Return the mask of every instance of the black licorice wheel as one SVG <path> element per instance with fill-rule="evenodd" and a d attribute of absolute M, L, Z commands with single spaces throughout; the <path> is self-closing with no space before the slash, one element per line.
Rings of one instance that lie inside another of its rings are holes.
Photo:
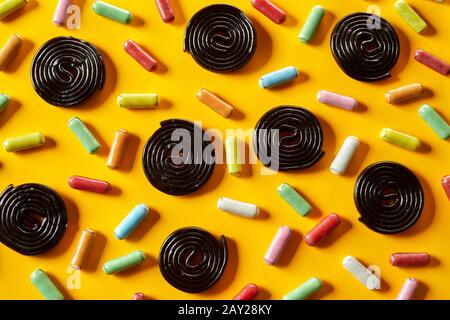
<path fill-rule="evenodd" d="M 67 216 L 65 204 L 60 196 L 53 190 L 46 186 L 39 184 L 30 183 L 20 185 L 15 187 L 11 185 L 6 188 L 0 196 L 0 241 L 5 245 L 19 253 L 25 255 L 37 255 L 46 252 L 54 247 L 60 240 L 66 231 L 67 225 Z"/>
<path fill-rule="evenodd" d="M 221 277 L 224 272 L 227 263 L 228 253 L 226 238 L 222 235 L 219 241 L 214 238 L 209 232 L 197 227 L 186 227 L 173 232 L 164 242 L 160 250 L 158 262 L 161 273 L 167 282 L 179 290 L 190 293 L 197 293 L 205 291 L 214 285 Z"/>
<path fill-rule="evenodd" d="M 383 18 L 367 13 L 355 13 L 345 17 L 338 22 L 333 31 L 331 37 L 331 51 L 336 61 L 342 70 L 350 77 L 357 80 L 367 82 L 371 82 L 385 79 L 391 76 L 390 71 L 395 65 L 398 60 L 400 52 L 400 44 L 398 36 L 393 27 Z"/>
<path fill-rule="evenodd" d="M 87 101 L 96 91 L 103 88 L 105 80 L 105 68 L 103 58 L 95 46 L 86 41 L 71 37 L 57 37 L 48 41 L 39 49 L 34 57 L 31 68 L 31 78 L 33 87 L 40 97 L 52 105 L 64 107 L 71 107 L 80 105 Z"/>
<path fill-rule="evenodd" d="M 212 175 L 215 167 L 215 152 L 213 143 L 208 139 L 204 139 L 204 133 L 201 128 L 189 121 L 178 119 L 172 119 L 161 122 L 161 126 L 149 139 L 144 148 L 142 156 L 142 163 L 145 174 L 150 183 L 157 189 L 167 194 L 176 196 L 188 194 L 196 191 L 206 184 Z"/>
<path fill-rule="evenodd" d="M 354 199 L 356 207 L 361 216 L 359 220 L 369 228 L 379 233 L 388 234 L 392 234 L 399 233 L 408 229 L 414 225 L 420 217 L 424 206 L 424 195 L 422 187 L 416 176 L 407 167 L 395 162 L 378 162 L 367 167 L 359 176 L 356 183 L 354 191 Z"/>
<path fill-rule="evenodd" d="M 276 171 L 284 171 L 309 168 L 315 164 L 323 157 L 324 153 L 322 149 L 323 141 L 323 132 L 319 120 L 309 111 L 300 107 L 290 106 L 280 106 L 270 110 L 262 116 L 256 125 L 253 137 L 253 146 L 256 154 L 263 165 Z"/>
<path fill-rule="evenodd" d="M 185 31 L 184 42 L 184 51 L 189 52 L 197 63 L 205 69 L 215 72 L 229 72 L 239 70 L 249 62 L 253 56 L 256 49 L 257 39 L 255 28 L 250 20 L 242 11 L 235 7 L 223 4 L 214 4 L 206 7 L 197 12 L 190 20 Z"/>

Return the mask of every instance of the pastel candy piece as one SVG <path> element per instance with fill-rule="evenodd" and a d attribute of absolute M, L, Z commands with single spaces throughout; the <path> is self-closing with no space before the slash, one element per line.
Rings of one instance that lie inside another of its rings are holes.
<path fill-rule="evenodd" d="M 104 17 L 124 24 L 128 24 L 132 22 L 133 18 L 132 14 L 128 11 L 124 9 L 117 7 L 105 2 L 96 0 L 93 5 L 93 9 L 95 13 Z"/>
<path fill-rule="evenodd" d="M 55 25 L 60 26 L 64 25 L 66 21 L 67 17 L 67 10 L 69 6 L 70 6 L 72 1 L 70 0 L 59 0 L 57 4 L 53 18 L 53 21 Z"/>
<path fill-rule="evenodd" d="M 7 109 L 8 106 L 10 101 L 10 97 L 4 94 L 0 94 L 0 113 Z"/>
<path fill-rule="evenodd" d="M 38 132 L 28 134 L 11 138 L 5 140 L 3 144 L 5 151 L 10 152 L 16 152 L 25 150 L 42 146 L 45 142 L 45 137 L 42 133 Z"/>
<path fill-rule="evenodd" d="M 340 224 L 340 218 L 338 214 L 332 213 L 327 216 L 323 219 L 309 232 L 305 236 L 305 241 L 309 246 L 313 246 L 320 242 L 324 238 L 334 229 Z"/>
<path fill-rule="evenodd" d="M 296 212 L 302 216 L 306 216 L 311 212 L 312 208 L 310 204 L 296 191 L 289 185 L 283 182 L 277 189 L 279 194 Z"/>
<path fill-rule="evenodd" d="M 255 8 L 268 18 L 274 22 L 274 23 L 279 24 L 283 23 L 286 19 L 286 13 L 270 1 L 268 0 L 251 0 L 251 2 L 254 8 Z"/>
<path fill-rule="evenodd" d="M 429 264 L 431 260 L 430 256 L 428 253 L 422 252 L 417 252 L 413 253 L 395 253 L 390 256 L 390 261 L 391 265 L 396 266 L 402 267 L 409 266 L 424 266 Z"/>
<path fill-rule="evenodd" d="M 394 7 L 398 13 L 403 19 L 415 32 L 420 33 L 424 32 L 427 28 L 427 24 L 407 2 L 403 0 L 400 0 L 395 3 Z"/>
<path fill-rule="evenodd" d="M 422 95 L 424 91 L 423 85 L 419 83 L 414 83 L 391 90 L 385 93 L 385 98 L 388 103 L 392 104 L 399 103 L 413 99 L 418 97 Z"/>
<path fill-rule="evenodd" d="M 338 153 L 330 166 L 330 170 L 333 174 L 338 175 L 343 175 L 346 171 L 352 159 L 360 144 L 359 139 L 353 136 L 348 136 L 345 140 Z"/>
<path fill-rule="evenodd" d="M 149 210 L 148 206 L 144 204 L 139 204 L 132 209 L 116 228 L 114 232 L 115 236 L 120 240 L 127 238 L 138 226 L 144 219 L 148 216 Z"/>
<path fill-rule="evenodd" d="M 358 103 L 356 99 L 325 90 L 320 90 L 317 95 L 317 100 L 322 103 L 332 106 L 338 107 L 347 110 L 351 111 L 355 109 L 357 107 Z"/>
<path fill-rule="evenodd" d="M 129 39 L 125 42 L 124 46 L 124 50 L 137 62 L 146 70 L 149 72 L 152 72 L 156 70 L 158 66 L 158 63 L 155 58 L 154 58 L 139 45 L 135 42 L 134 41 Z"/>
<path fill-rule="evenodd" d="M 416 291 L 418 287 L 418 282 L 416 279 L 412 278 L 407 278 L 396 299 L 397 300 L 412 300 Z"/>
<path fill-rule="evenodd" d="M 83 231 L 76 250 L 72 259 L 71 263 L 71 267 L 77 270 L 81 270 L 86 262 L 96 236 L 96 232 L 94 230 L 86 228 Z"/>
<path fill-rule="evenodd" d="M 30 277 L 32 283 L 38 290 L 44 298 L 46 300 L 65 300 L 63 295 L 47 275 L 43 270 L 39 269 L 33 271 Z"/>
<path fill-rule="evenodd" d="M 114 139 L 108 157 L 107 162 L 107 166 L 112 169 L 116 169 L 119 165 L 125 155 L 128 142 L 130 135 L 126 129 L 120 129 L 116 131 Z"/>
<path fill-rule="evenodd" d="M 146 300 L 146 298 L 145 294 L 141 292 L 138 292 L 134 294 L 132 298 L 132 300 Z"/>
<path fill-rule="evenodd" d="M 243 217 L 250 218 L 254 218 L 258 217 L 259 213 L 259 208 L 255 205 L 250 203 L 242 202 L 237 200 L 231 199 L 224 197 L 220 197 L 217 203 L 217 206 L 220 210 L 236 215 Z"/>
<path fill-rule="evenodd" d="M 225 142 L 226 156 L 226 160 L 228 172 L 229 174 L 237 176 L 240 175 L 240 174 L 242 170 L 242 166 L 239 155 L 239 142 L 237 136 L 230 136 L 226 138 Z"/>
<path fill-rule="evenodd" d="M 214 111 L 222 116 L 222 117 L 227 118 L 231 115 L 234 110 L 233 106 L 206 89 L 201 89 L 196 95 L 199 100 L 200 101 L 204 104 L 211 108 Z"/>
<path fill-rule="evenodd" d="M 100 147 L 100 144 L 83 122 L 77 117 L 72 117 L 68 123 L 69 127 L 78 139 L 83 146 L 88 152 L 88 153 L 92 154 L 98 151 Z"/>
<path fill-rule="evenodd" d="M 103 267 L 104 272 L 109 275 L 123 271 L 131 268 L 138 265 L 144 261 L 146 257 L 144 252 L 138 250 L 131 253 L 109 261 L 104 264 Z"/>
<path fill-rule="evenodd" d="M 245 301 L 252 300 L 256 298 L 259 292 L 258 287 L 254 284 L 251 283 L 247 285 L 232 299 L 235 300 L 240 300 Z"/>
<path fill-rule="evenodd" d="M 381 283 L 379 277 L 374 274 L 369 270 L 360 262 L 355 258 L 351 256 L 348 256 L 343 259 L 343 264 L 344 268 L 348 271 L 364 285 L 367 289 L 372 290 L 379 289 Z"/>
<path fill-rule="evenodd" d="M 274 87 L 279 86 L 293 80 L 298 76 L 299 72 L 297 68 L 293 66 L 290 66 L 283 69 L 278 70 L 267 74 L 263 76 L 259 79 L 259 84 L 261 88 L 265 89 L 269 89 Z"/>
<path fill-rule="evenodd" d="M 422 118 L 435 133 L 442 139 L 447 139 L 450 135 L 450 127 L 447 123 L 434 109 L 434 108 L 427 104 L 423 104 L 419 109 L 419 114 Z"/>
<path fill-rule="evenodd" d="M 318 291 L 322 288 L 322 282 L 319 278 L 313 277 L 292 291 L 287 294 L 283 297 L 283 300 L 304 300 L 308 298 Z"/>
<path fill-rule="evenodd" d="M 117 99 L 117 102 L 120 107 L 125 108 L 131 109 L 138 108 L 136 109 L 145 108 L 152 108 L 159 105 L 159 98 L 158 94 L 154 93 L 140 93 L 138 94 L 120 94 Z"/>
<path fill-rule="evenodd" d="M 23 7 L 27 4 L 28 0 L 6 0 L 0 3 L 0 19 L 2 19 Z"/>
<path fill-rule="evenodd" d="M 170 0 L 155 0 L 155 3 L 161 16 L 162 20 L 166 23 L 172 22 L 175 18 L 174 14 L 173 9 L 170 3 Z"/>
<path fill-rule="evenodd" d="M 427 66 L 437 72 L 441 74 L 447 76 L 450 72 L 450 64 L 443 60 L 423 50 L 417 49 L 414 56 L 417 61 Z"/>
<path fill-rule="evenodd" d="M 444 176 L 441 180 L 442 185 L 447 196 L 450 202 L 450 175 L 446 175 L 448 176 Z"/>
<path fill-rule="evenodd" d="M 420 147 L 421 143 L 420 139 L 414 136 L 401 132 L 388 128 L 383 128 L 380 132 L 380 138 L 384 141 L 398 146 L 411 151 L 418 151 Z"/>
<path fill-rule="evenodd" d="M 105 194 L 111 191 L 111 186 L 109 182 L 96 179 L 89 178 L 80 176 L 71 176 L 68 181 L 70 187 L 74 189 L 89 191 L 102 194 Z"/>
<path fill-rule="evenodd" d="M 299 37 L 300 41 L 304 43 L 307 43 L 311 41 L 315 34 L 325 14 L 325 12 L 324 8 L 318 5 L 314 6 L 303 27 L 301 30 Z"/>
<path fill-rule="evenodd" d="M 3 46 L 0 50 L 0 71 L 5 70 L 5 69 L 9 63 L 16 55 L 18 51 L 22 45 L 23 40 L 22 39 L 18 34 L 15 34 L 11 35 Z"/>
<path fill-rule="evenodd" d="M 285 225 L 279 228 L 277 232 L 264 257 L 264 261 L 268 264 L 273 265 L 277 263 L 281 257 L 291 237 L 292 233 L 291 228 Z"/>

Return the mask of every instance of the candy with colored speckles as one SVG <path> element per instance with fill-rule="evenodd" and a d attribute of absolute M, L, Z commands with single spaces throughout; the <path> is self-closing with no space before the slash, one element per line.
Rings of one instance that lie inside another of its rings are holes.
<path fill-rule="evenodd" d="M 71 130 L 75 135 L 83 146 L 88 152 L 88 153 L 92 154 L 96 152 L 100 149 L 100 144 L 91 132 L 82 121 L 82 120 L 77 117 L 74 117 L 69 120 L 68 125 Z"/>
<path fill-rule="evenodd" d="M 399 103 L 413 99 L 421 96 L 424 92 L 424 88 L 422 84 L 418 83 L 414 83 L 391 90 L 390 90 L 385 93 L 385 98 L 388 103 L 393 104 Z"/>
<path fill-rule="evenodd" d="M 327 216 L 323 219 L 309 232 L 305 236 L 305 241 L 308 245 L 313 246 L 320 242 L 324 238 L 334 229 L 340 224 L 340 218 L 338 214 L 332 213 Z"/>
<path fill-rule="evenodd" d="M 402 267 L 419 266 L 424 266 L 429 264 L 431 260 L 430 256 L 428 253 L 422 252 L 416 252 L 412 253 L 411 252 L 407 253 L 395 253 L 390 256 L 390 261 L 391 265 L 396 266 Z"/>
<path fill-rule="evenodd" d="M 441 74 L 447 76 L 450 72 L 450 64 L 443 60 L 423 50 L 417 49 L 414 56 L 416 61 L 417 61 L 423 64 L 437 72 Z"/>
<path fill-rule="evenodd" d="M 42 133 L 38 132 L 28 134 L 11 138 L 5 140 L 3 144 L 5 151 L 10 152 L 16 152 L 30 149 L 35 148 L 41 146 L 45 143 L 45 137 Z"/>
<path fill-rule="evenodd" d="M 332 174 L 339 175 L 343 175 L 346 171 L 354 155 L 360 144 L 359 139 L 353 136 L 348 136 L 345 140 L 338 153 L 330 166 L 330 170 Z"/>
<path fill-rule="evenodd" d="M 53 20 L 54 24 L 58 26 L 61 26 L 65 24 L 67 17 L 67 10 L 68 8 L 71 4 L 72 0 L 59 0 L 54 13 Z"/>
<path fill-rule="evenodd" d="M 232 299 L 235 300 L 241 300 L 245 301 L 252 300 L 256 298 L 258 294 L 258 287 L 254 284 L 251 283 L 247 285 Z"/>
<path fill-rule="evenodd" d="M 93 7 L 94 12 L 99 15 L 104 17 L 124 24 L 128 24 L 132 22 L 133 18 L 132 14 L 128 11 L 105 2 L 98 0 L 94 2 Z"/>
<path fill-rule="evenodd" d="M 398 13 L 403 19 L 415 32 L 420 33 L 424 32 L 427 28 L 427 24 L 426 23 L 418 14 L 407 2 L 403 0 L 400 0 L 395 3 L 394 7 Z"/>
<path fill-rule="evenodd" d="M 279 24 L 283 23 L 286 19 L 286 13 L 270 1 L 268 0 L 251 0 L 251 2 L 254 8 L 255 8 L 275 23 Z"/>
<path fill-rule="evenodd" d="M 10 101 L 10 97 L 4 94 L 0 94 L 0 113 L 7 109 L 8 106 Z"/>
<path fill-rule="evenodd" d="M 264 257 L 265 263 L 272 265 L 276 264 L 279 260 L 285 249 L 291 237 L 292 233 L 292 229 L 286 225 L 279 228 L 275 236 Z"/>
<path fill-rule="evenodd" d="M 87 258 L 91 249 L 96 236 L 96 232 L 91 229 L 87 228 L 83 230 L 76 250 L 71 262 L 71 267 L 77 270 L 81 270 L 87 261 Z"/>
<path fill-rule="evenodd" d="M 450 202 L 450 175 L 446 175 L 448 176 L 444 176 L 441 180 L 442 185 L 447 196 Z"/>
<path fill-rule="evenodd" d="M 149 209 L 147 205 L 141 203 L 134 207 L 115 229 L 114 233 L 116 237 L 120 240 L 127 238 L 138 226 L 148 215 Z"/>
<path fill-rule="evenodd" d="M 314 6 L 307 19 L 300 33 L 299 38 L 302 43 L 308 43 L 311 41 L 315 34 L 325 14 L 325 12 L 324 8 L 318 5 L 317 5 L 315 6 Z"/>
<path fill-rule="evenodd" d="M 415 292 L 419 285 L 417 280 L 413 278 L 407 278 L 396 299 L 397 300 L 412 300 Z"/>
<path fill-rule="evenodd" d="M 306 216 L 311 212 L 312 208 L 310 204 L 294 189 L 286 183 L 282 183 L 277 189 L 279 194 L 296 212 L 302 216 Z"/>
<path fill-rule="evenodd" d="M 111 189 L 111 185 L 106 181 L 99 180 L 80 176 L 71 176 L 68 181 L 69 186 L 74 189 L 81 190 L 89 191 L 97 193 L 104 194 L 108 193 Z"/>
<path fill-rule="evenodd" d="M 140 264 L 144 261 L 146 257 L 144 252 L 140 250 L 135 251 L 131 253 L 109 261 L 104 264 L 103 267 L 104 272 L 109 275 L 127 270 Z"/>
<path fill-rule="evenodd" d="M 447 123 L 434 109 L 434 108 L 427 104 L 423 104 L 419 109 L 419 114 L 422 118 L 433 130 L 441 139 L 447 139 L 450 135 L 450 127 Z"/>
<path fill-rule="evenodd" d="M 33 271 L 30 277 L 33 284 L 38 290 L 44 298 L 46 300 L 64 300 L 64 296 L 55 285 L 44 271 L 40 269 L 35 269 L 37 270 Z"/>
<path fill-rule="evenodd" d="M 355 258 L 351 256 L 348 256 L 344 258 L 342 263 L 345 269 L 348 271 L 356 278 L 367 288 L 371 290 L 379 289 L 381 286 L 381 282 L 378 276 L 374 274 L 359 261 Z"/>
<path fill-rule="evenodd" d="M 113 143 L 110 150 L 107 161 L 107 166 L 112 169 L 116 169 L 119 165 L 123 158 L 125 154 L 128 141 L 130 136 L 127 130 L 123 129 L 120 129 L 116 131 Z"/>
<path fill-rule="evenodd" d="M 421 143 L 420 139 L 414 136 L 398 131 L 388 128 L 383 128 L 380 132 L 380 138 L 384 141 L 398 146 L 411 151 L 418 151 L 420 147 Z"/>
<path fill-rule="evenodd" d="M 299 72 L 297 68 L 293 66 L 290 66 L 285 68 L 269 73 L 263 76 L 259 79 L 259 83 L 260 87 L 264 89 L 268 89 L 282 85 L 297 78 Z"/>
<path fill-rule="evenodd" d="M 220 197 L 217 203 L 217 207 L 221 210 L 238 216 L 249 218 L 254 218 L 258 217 L 259 213 L 259 208 L 255 205 L 250 203 L 242 202 L 237 200 L 231 199 L 224 197 Z"/>
<path fill-rule="evenodd" d="M 283 297 L 283 300 L 304 300 L 308 298 L 321 289 L 323 284 L 321 280 L 319 278 L 313 277 Z"/>
<path fill-rule="evenodd" d="M 0 50 L 0 71 L 4 70 L 17 53 L 21 46 L 23 41 L 21 37 L 17 34 L 12 34 L 14 35 L 11 35 L 3 46 Z"/>
<path fill-rule="evenodd" d="M 27 4 L 28 0 L 6 0 L 0 3 L 0 19 L 2 19 L 23 7 Z"/>
<path fill-rule="evenodd" d="M 166 23 L 172 22 L 175 18 L 174 14 L 173 9 L 170 3 L 170 0 L 155 0 L 155 3 L 161 16 L 162 20 Z"/>
<path fill-rule="evenodd" d="M 358 103 L 356 99 L 325 90 L 320 90 L 317 95 L 317 100 L 322 103 L 332 106 L 338 107 L 347 110 L 351 111 L 355 109 L 358 105 Z"/>

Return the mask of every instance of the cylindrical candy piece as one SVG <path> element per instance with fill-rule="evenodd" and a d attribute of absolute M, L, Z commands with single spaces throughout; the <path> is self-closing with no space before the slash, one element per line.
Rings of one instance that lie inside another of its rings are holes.
<path fill-rule="evenodd" d="M 420 147 L 421 143 L 420 139 L 414 136 L 401 132 L 388 128 L 383 128 L 380 132 L 380 138 L 384 141 L 398 146 L 411 151 L 418 151 Z"/>
<path fill-rule="evenodd" d="M 172 22 L 175 18 L 174 14 L 173 9 L 170 3 L 170 0 L 155 0 L 155 3 L 161 16 L 162 20 L 166 23 Z"/>
<path fill-rule="evenodd" d="M 417 266 L 424 266 L 429 264 L 431 260 L 430 255 L 427 253 L 422 252 L 419 252 L 415 253 L 395 253 L 390 256 L 390 261 L 391 265 L 396 266 L 402 267 Z"/>
<path fill-rule="evenodd" d="M 120 240 L 127 238 L 138 226 L 144 219 L 144 218 L 148 216 L 149 210 L 147 205 L 141 203 L 134 207 L 115 229 L 114 233 L 116 237 Z"/>
<path fill-rule="evenodd" d="M 245 301 L 249 300 L 253 300 L 257 297 L 258 293 L 258 288 L 255 284 L 249 283 L 251 284 L 247 284 L 233 299 L 234 300 L 241 300 Z"/>
<path fill-rule="evenodd" d="M 293 80 L 298 76 L 299 72 L 297 68 L 293 66 L 290 66 L 285 68 L 269 73 L 263 76 L 259 80 L 259 84 L 261 88 L 266 89 L 276 87 L 286 83 Z"/>
<path fill-rule="evenodd" d="M 279 260 L 287 245 L 290 239 L 292 232 L 291 228 L 285 225 L 279 228 L 275 236 L 264 257 L 265 263 L 272 265 L 276 264 Z"/>
<path fill-rule="evenodd" d="M 100 144 L 90 131 L 82 121 L 82 120 L 77 117 L 74 117 L 69 120 L 68 125 L 71 130 L 75 135 L 83 146 L 88 152 L 88 153 L 92 154 L 98 151 L 100 147 Z"/>
<path fill-rule="evenodd" d="M 427 104 L 423 104 L 419 109 L 419 114 L 422 118 L 433 130 L 441 139 L 447 139 L 450 135 L 450 127 L 444 119 L 435 111 L 433 107 Z"/>
<path fill-rule="evenodd" d="M 132 298 L 132 300 L 146 300 L 146 298 L 144 294 L 145 293 L 139 292 L 138 292 L 134 294 Z"/>
<path fill-rule="evenodd" d="M 220 197 L 217 203 L 217 207 L 221 210 L 238 216 L 249 218 L 256 218 L 259 214 L 259 209 L 256 205 L 224 197 Z"/>
<path fill-rule="evenodd" d="M 330 170 L 333 174 L 338 175 L 343 175 L 346 171 L 354 155 L 360 144 L 359 139 L 353 136 L 348 136 L 345 140 L 338 153 L 330 166 Z"/>
<path fill-rule="evenodd" d="M 343 259 L 343 264 L 344 268 L 352 274 L 356 278 L 365 286 L 370 290 L 379 289 L 381 284 L 380 278 L 374 274 L 355 258 L 351 256 L 348 256 Z"/>
<path fill-rule="evenodd" d="M 317 100 L 322 103 L 332 106 L 338 107 L 347 110 L 351 111 L 355 109 L 357 107 L 358 103 L 356 99 L 325 90 L 320 90 L 317 95 Z"/>
<path fill-rule="evenodd" d="M 423 50 L 417 49 L 414 56 L 417 61 L 423 64 L 437 72 L 441 74 L 447 76 L 450 72 L 450 64 L 443 60 Z"/>
<path fill-rule="evenodd" d="M 128 11 L 124 9 L 117 7 L 105 2 L 98 0 L 94 2 L 93 7 L 94 12 L 97 14 L 107 18 L 124 24 L 128 24 L 132 22 L 133 18 L 132 14 Z"/>
<path fill-rule="evenodd" d="M 283 23 L 286 19 L 286 13 L 281 9 L 268 0 L 251 0 L 253 7 L 259 11 L 264 15 L 275 23 L 279 24 Z"/>
<path fill-rule="evenodd" d="M 109 261 L 104 264 L 103 267 L 104 272 L 109 275 L 123 271 L 138 265 L 144 261 L 146 257 L 144 251 L 138 250 L 131 253 Z"/>
<path fill-rule="evenodd" d="M 42 133 L 38 132 L 32 133 L 16 137 L 6 139 L 3 144 L 5 151 L 10 152 L 16 152 L 29 149 L 34 148 L 41 146 L 45 143 L 45 137 Z"/>
<path fill-rule="evenodd" d="M 135 60 L 146 70 L 150 72 L 155 71 L 157 68 L 158 64 L 156 60 L 140 46 L 135 42 L 130 39 L 125 42 L 124 46 L 124 50 Z"/>
<path fill-rule="evenodd" d="M 308 245 L 313 246 L 320 242 L 324 238 L 334 229 L 340 224 L 340 218 L 338 214 L 332 213 L 327 216 L 323 219 L 309 232 L 305 236 L 305 241 Z"/>
<path fill-rule="evenodd" d="M 120 129 L 116 131 L 113 143 L 110 150 L 107 161 L 107 166 L 112 169 L 116 169 L 119 165 L 121 161 L 124 156 L 129 138 L 129 134 L 127 130 L 123 129 Z"/>
<path fill-rule="evenodd" d="M 397 300 L 412 300 L 415 292 L 418 287 L 418 282 L 416 279 L 412 278 L 407 278 L 396 299 Z"/>
<path fill-rule="evenodd" d="M 0 113 L 4 111 L 8 106 L 10 101 L 10 97 L 8 95 L 0 93 Z"/>
<path fill-rule="evenodd" d="M 77 248 L 71 262 L 71 267 L 76 270 L 81 270 L 86 262 L 88 256 L 94 242 L 96 234 L 94 230 L 87 228 L 82 231 L 82 233 Z"/>
<path fill-rule="evenodd" d="M 58 1 L 53 18 L 53 21 L 55 25 L 60 26 L 64 25 L 66 21 L 67 17 L 67 10 L 69 6 L 70 6 L 72 1 L 70 0 L 58 0 Z"/>
<path fill-rule="evenodd" d="M 135 108 L 139 109 L 144 108 L 152 108 L 159 105 L 160 100 L 158 94 L 154 93 L 143 93 L 139 94 L 119 94 L 117 101 L 118 105 L 123 108 L 135 109 Z"/>
<path fill-rule="evenodd" d="M 35 269 L 37 270 L 33 271 L 30 277 L 33 284 L 38 290 L 44 298 L 46 300 L 65 300 L 63 295 L 47 275 L 44 271 L 40 269 Z"/>
<path fill-rule="evenodd" d="M 387 91 L 384 96 L 385 96 L 386 101 L 391 104 L 401 103 L 402 102 L 416 98 L 422 95 L 424 91 L 423 85 L 419 83 L 415 83 L 404 86 L 391 90 Z"/>
<path fill-rule="evenodd" d="M 0 71 L 4 70 L 12 59 L 16 54 L 22 44 L 22 39 L 18 34 L 14 34 L 12 35 L 11 35 L 3 46 L 0 50 Z"/>
<path fill-rule="evenodd" d="M 297 213 L 304 217 L 310 213 L 312 209 L 311 205 L 294 189 L 287 183 L 282 183 L 277 189 L 279 194 Z"/>
<path fill-rule="evenodd" d="M 74 189 L 89 191 L 97 193 L 104 194 L 108 193 L 111 189 L 111 185 L 108 182 L 100 180 L 85 177 L 79 176 L 71 176 L 68 181 L 69 186 Z"/>
<path fill-rule="evenodd" d="M 313 277 L 292 291 L 287 294 L 283 297 L 283 300 L 304 300 L 308 298 L 321 289 L 322 285 L 323 285 L 321 280 L 319 278 Z"/>
<path fill-rule="evenodd" d="M 206 89 L 201 89 L 196 95 L 199 100 L 204 104 L 211 108 L 214 111 L 222 116 L 222 117 L 227 118 L 231 115 L 234 110 L 233 106 L 232 106 L 216 95 Z"/>
<path fill-rule="evenodd" d="M 240 159 L 240 149 L 239 142 L 237 136 L 230 136 L 226 138 L 225 142 L 226 156 L 226 160 L 228 172 L 229 173 L 236 176 L 240 175 L 240 174 L 242 170 L 242 165 Z"/>
<path fill-rule="evenodd" d="M 317 6 L 314 6 L 307 19 L 299 35 L 299 38 L 301 42 L 306 43 L 310 42 L 314 36 L 325 14 L 325 12 L 324 8 L 319 5 L 315 5 Z"/>
<path fill-rule="evenodd" d="M 450 202 L 450 175 L 446 175 L 448 176 L 444 176 L 441 180 L 442 185 L 447 196 Z"/>
<path fill-rule="evenodd" d="M 427 28 L 427 24 L 426 23 L 418 14 L 407 2 L 403 0 L 400 0 L 395 3 L 394 7 L 397 12 L 403 19 L 416 33 L 420 33 L 424 32 Z"/>
<path fill-rule="evenodd" d="M 0 19 L 2 19 L 7 16 L 21 8 L 27 4 L 28 0 L 4 0 L 4 1 L 0 3 Z"/>

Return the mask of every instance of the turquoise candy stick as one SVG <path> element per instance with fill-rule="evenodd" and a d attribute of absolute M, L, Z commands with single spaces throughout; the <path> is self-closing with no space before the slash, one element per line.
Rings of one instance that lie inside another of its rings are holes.
<path fill-rule="evenodd" d="M 300 33 L 299 38 L 302 43 L 307 43 L 311 41 L 315 34 L 325 14 L 325 12 L 324 8 L 318 5 L 314 7 L 313 8 L 304 25 Z"/>
<path fill-rule="evenodd" d="M 95 1 L 93 5 L 93 11 L 97 14 L 110 19 L 124 24 L 128 24 L 132 22 L 133 18 L 132 14 L 128 11 L 124 9 L 117 7 L 105 2 L 101 1 Z"/>
<path fill-rule="evenodd" d="M 38 290 L 46 300 L 65 300 L 63 295 L 49 278 L 44 271 L 40 269 L 36 269 L 31 275 L 30 277 L 33 284 Z"/>
<path fill-rule="evenodd" d="M 423 104 L 419 109 L 419 114 L 422 118 L 434 131 L 441 139 L 447 139 L 450 135 L 450 127 L 444 119 L 435 111 L 433 107 L 427 104 Z"/>
<path fill-rule="evenodd" d="M 100 145 L 93 135 L 81 120 L 77 117 L 72 117 L 68 123 L 69 127 L 87 151 L 91 154 L 95 153 L 100 147 Z"/>
<path fill-rule="evenodd" d="M 400 0 L 395 3 L 394 7 L 395 9 L 402 18 L 415 32 L 420 33 L 424 32 L 427 28 L 427 24 L 407 2 L 403 0 Z"/>
<path fill-rule="evenodd" d="M 9 96 L 8 96 L 4 94 L 0 94 L 0 112 L 3 112 L 7 107 L 10 101 L 10 100 Z"/>
<path fill-rule="evenodd" d="M 259 80 L 259 84 L 261 88 L 266 89 L 272 88 L 286 83 L 294 79 L 298 76 L 299 72 L 297 68 L 293 66 L 290 66 L 285 68 L 269 73 L 263 76 Z"/>
<path fill-rule="evenodd" d="M 279 186 L 277 190 L 279 194 L 296 212 L 302 216 L 305 216 L 309 214 L 312 209 L 311 205 L 298 193 L 289 185 L 285 183 Z"/>
<path fill-rule="evenodd" d="M 308 298 L 313 294 L 322 288 L 322 282 L 319 278 L 313 277 L 301 285 L 297 288 L 287 294 L 283 297 L 283 300 L 304 300 Z"/>

